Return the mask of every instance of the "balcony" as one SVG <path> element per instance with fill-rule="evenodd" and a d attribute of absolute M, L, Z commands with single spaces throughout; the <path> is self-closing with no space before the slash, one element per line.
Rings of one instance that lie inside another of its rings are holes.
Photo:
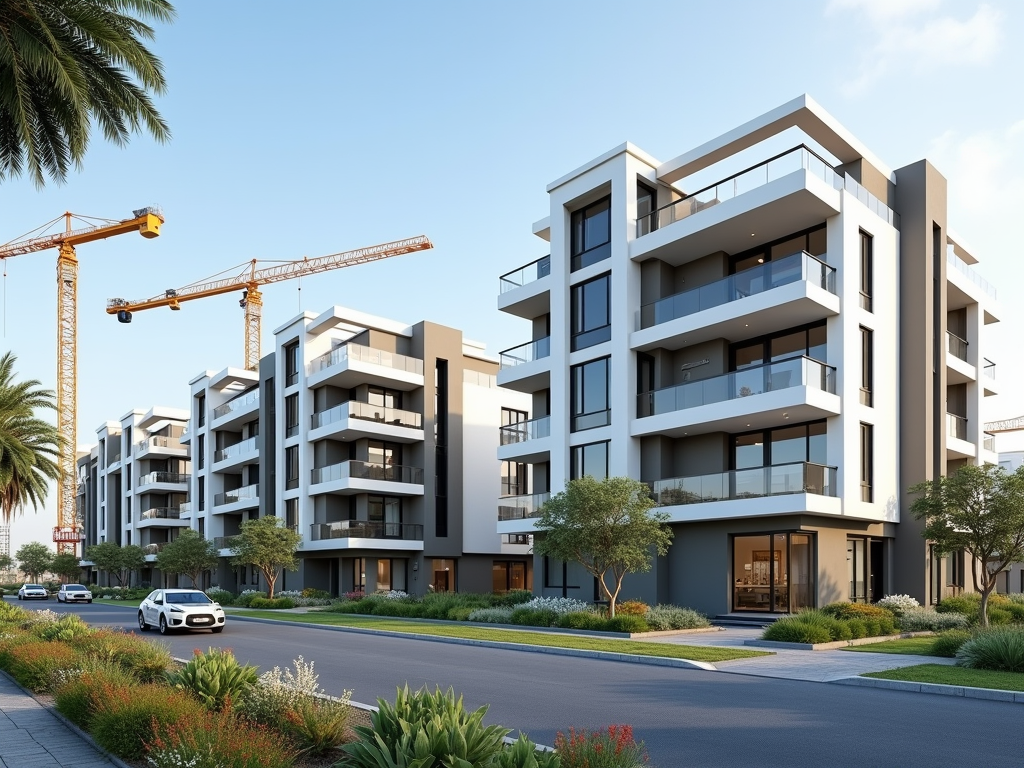
<path fill-rule="evenodd" d="M 899 228 L 899 217 L 852 178 L 839 172 L 804 145 L 800 145 L 669 204 L 636 221 L 636 238 L 630 245 L 630 257 L 640 261 L 656 257 L 676 266 L 717 250 L 733 253 L 747 249 L 752 232 L 763 243 L 814 225 L 841 211 L 841 191 L 845 190 L 891 226 Z"/>
<path fill-rule="evenodd" d="M 676 437 L 722 431 L 733 432 L 776 426 L 786 420 L 796 423 L 840 414 L 840 399 L 835 393 L 836 369 L 809 357 L 801 356 L 638 395 L 637 418 L 630 429 L 633 436 L 660 434 Z"/>
<path fill-rule="evenodd" d="M 514 460 L 529 463 L 547 460 L 550 453 L 550 440 L 551 416 L 546 416 L 535 419 L 523 421 L 500 427 L 498 460 Z"/>
<path fill-rule="evenodd" d="M 156 555 L 165 548 L 171 542 L 159 542 L 143 545 L 142 548 L 144 553 L 147 557 Z"/>
<path fill-rule="evenodd" d="M 343 494 L 376 493 L 410 496 L 423 495 L 423 470 L 416 467 L 375 463 L 356 460 L 350 460 L 336 464 L 311 470 L 311 485 L 310 494 L 333 493 Z"/>
<path fill-rule="evenodd" d="M 347 343 L 315 359 L 307 368 L 307 384 L 311 389 L 326 384 L 343 388 L 352 388 L 360 384 L 370 384 L 408 391 L 423 386 L 423 360 L 351 343 Z"/>
<path fill-rule="evenodd" d="M 946 335 L 947 339 L 946 349 L 947 353 L 963 361 L 967 361 L 967 352 L 968 342 L 951 332 L 947 331 Z"/>
<path fill-rule="evenodd" d="M 520 520 L 538 517 L 542 506 L 550 499 L 550 493 L 546 492 L 538 494 L 501 497 L 498 503 L 498 521 Z"/>
<path fill-rule="evenodd" d="M 192 507 L 191 502 L 184 502 L 179 505 L 179 519 L 191 519 L 191 509 Z"/>
<path fill-rule="evenodd" d="M 308 439 L 314 441 L 329 438 L 352 440 L 364 438 L 379 439 L 404 443 L 423 441 L 422 416 L 418 413 L 352 400 L 311 416 L 311 429 Z"/>
<path fill-rule="evenodd" d="M 987 397 L 999 394 L 999 386 L 996 379 L 996 364 L 987 358 L 983 358 L 982 375 L 980 382 L 982 384 L 983 396 Z"/>
<path fill-rule="evenodd" d="M 313 523 L 310 527 L 310 539 L 303 543 L 303 551 L 350 549 L 379 549 L 408 551 L 421 551 L 423 547 L 423 526 L 418 524 L 409 524 L 375 521 L 346 520 L 326 523 Z"/>
<path fill-rule="evenodd" d="M 995 434 L 988 432 L 983 432 L 983 449 L 990 452 L 996 452 L 995 441 Z"/>
<path fill-rule="evenodd" d="M 500 291 L 498 302 L 498 310 L 531 320 L 550 311 L 550 280 L 543 280 L 551 274 L 550 256 L 546 256 L 499 277 Z"/>
<path fill-rule="evenodd" d="M 952 245 L 947 245 L 947 266 L 964 277 L 971 283 L 978 288 L 988 297 L 993 300 L 997 300 L 997 289 L 992 285 L 975 270 L 957 256 Z"/>
<path fill-rule="evenodd" d="M 154 507 L 141 512 L 136 527 L 140 528 L 151 527 L 188 527 L 189 521 L 180 519 L 180 511 L 178 507 Z"/>
<path fill-rule="evenodd" d="M 214 458 L 214 463 L 212 470 L 218 472 L 241 465 L 258 463 L 258 437 L 252 437 L 216 451 Z"/>
<path fill-rule="evenodd" d="M 213 409 L 211 423 L 211 429 L 232 429 L 240 426 L 247 421 L 251 421 L 254 414 L 258 414 L 260 400 L 258 388 L 237 396 L 225 403 Z"/>
<path fill-rule="evenodd" d="M 191 437 L 191 422 L 187 421 L 179 438 L 179 443 L 183 445 L 190 445 Z"/>
<path fill-rule="evenodd" d="M 835 269 L 807 252 L 798 252 L 691 290 L 680 293 L 643 306 L 637 316 L 637 331 L 630 336 L 633 349 L 646 350 L 657 348 L 675 349 L 719 338 L 743 338 L 750 335 L 750 327 L 756 327 L 759 333 L 769 333 L 839 315 L 840 302 L 835 290 Z"/>
<path fill-rule="evenodd" d="M 238 539 L 238 534 L 235 535 L 214 537 L 214 546 L 220 553 L 222 557 L 230 553 L 230 551 L 226 552 L 224 550 L 230 550 L 234 542 Z"/>
<path fill-rule="evenodd" d="M 138 481 L 138 487 L 141 488 L 149 486 L 156 486 L 148 490 L 154 492 L 164 490 L 185 492 L 190 479 L 190 475 L 186 473 L 180 473 L 157 471 L 146 474 L 140 477 Z"/>
<path fill-rule="evenodd" d="M 136 457 L 140 459 L 152 456 L 188 457 L 188 448 L 180 443 L 180 439 L 155 436 L 138 442 L 135 449 Z"/>
<path fill-rule="evenodd" d="M 229 506 L 233 508 L 246 508 L 258 505 L 259 495 L 259 487 L 257 483 L 216 494 L 214 495 L 214 507 Z M 217 512 L 222 512 L 222 510 L 217 510 Z"/>
<path fill-rule="evenodd" d="M 947 459 L 972 458 L 977 457 L 977 446 L 970 439 L 968 435 L 968 419 L 959 415 L 946 412 L 946 447 Z"/>
<path fill-rule="evenodd" d="M 499 356 L 501 365 L 498 375 L 498 385 L 523 392 L 531 392 L 548 387 L 550 383 L 550 337 L 548 336 L 501 352 Z"/>

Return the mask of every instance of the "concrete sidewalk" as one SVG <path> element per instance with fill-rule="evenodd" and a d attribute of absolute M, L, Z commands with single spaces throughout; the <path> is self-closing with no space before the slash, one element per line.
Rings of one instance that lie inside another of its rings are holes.
<path fill-rule="evenodd" d="M 124 763 L 114 763 L 95 748 L 93 744 L 69 728 L 56 716 L 13 682 L 4 673 L 0 673 L 0 768 L 110 768 Z"/>

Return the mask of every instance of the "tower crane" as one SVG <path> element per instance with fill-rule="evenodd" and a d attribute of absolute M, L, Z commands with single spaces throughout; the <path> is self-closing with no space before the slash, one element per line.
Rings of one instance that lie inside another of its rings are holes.
<path fill-rule="evenodd" d="M 64 218 L 65 232 L 40 235 L 0 245 L 0 260 L 54 248 L 58 248 L 57 271 L 57 428 L 62 439 L 58 460 L 61 476 L 57 486 L 57 525 L 53 530 L 53 540 L 57 545 L 58 552 L 75 554 L 81 531 L 76 518 L 75 502 L 76 488 L 77 354 L 77 287 L 78 265 L 75 246 L 131 232 L 137 232 L 149 240 L 158 236 L 165 218 L 157 207 L 148 207 L 133 211 L 132 217 L 118 221 L 78 215 L 68 212 L 33 231 L 44 231 Z M 85 226 L 73 228 L 73 219 L 86 222 Z"/>
<path fill-rule="evenodd" d="M 180 303 L 241 290 L 244 294 L 239 303 L 244 310 L 245 368 L 252 371 L 258 370 L 260 355 L 262 300 L 259 286 L 332 270 L 380 260 L 404 254 L 433 248 L 432 242 L 423 235 L 409 239 L 391 242 L 360 249 L 309 259 L 281 262 L 270 262 L 273 266 L 258 268 L 260 261 L 255 259 L 242 265 L 240 273 L 227 277 L 214 276 L 178 289 L 167 289 L 164 293 L 145 300 L 130 301 L 118 298 L 108 300 L 106 312 L 117 316 L 119 323 L 131 323 L 133 312 L 159 307 L 168 307 L 173 310 L 180 310 Z"/>

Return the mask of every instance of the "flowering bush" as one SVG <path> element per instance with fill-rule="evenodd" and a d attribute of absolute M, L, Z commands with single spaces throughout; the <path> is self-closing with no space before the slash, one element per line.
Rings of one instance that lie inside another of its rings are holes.
<path fill-rule="evenodd" d="M 692 609 L 669 605 L 658 605 L 649 609 L 645 617 L 648 624 L 652 630 L 658 631 L 705 628 L 711 626 L 710 622 L 706 616 Z"/>
<path fill-rule="evenodd" d="M 651 608 L 645 603 L 638 600 L 627 600 L 617 604 L 616 609 L 616 615 L 627 615 L 632 616 L 645 617 Z"/>
<path fill-rule="evenodd" d="M 380 595 L 389 600 L 400 600 L 409 598 L 409 594 L 401 590 L 390 590 L 386 592 L 379 592 Z"/>
<path fill-rule="evenodd" d="M 10 659 L 9 671 L 16 681 L 25 687 L 37 692 L 46 692 L 50 690 L 51 681 L 57 670 L 75 668 L 77 656 L 74 650 L 65 643 L 38 641 L 23 643 L 15 646 L 8 651 Z"/>
<path fill-rule="evenodd" d="M 193 713 L 158 729 L 146 744 L 148 765 L 158 768 L 286 768 L 294 763 L 294 755 L 287 742 L 283 743 L 279 735 L 259 726 L 248 726 L 231 717 L 229 711 L 196 717 Z"/>
<path fill-rule="evenodd" d="M 230 604 L 234 600 L 234 595 L 229 591 L 221 589 L 218 587 L 211 587 L 205 591 L 208 597 L 216 602 L 226 605 Z"/>
<path fill-rule="evenodd" d="M 511 623 L 511 616 L 514 608 L 482 608 L 474 611 L 469 615 L 468 620 L 474 622 L 505 624 Z"/>
<path fill-rule="evenodd" d="M 293 602 L 294 606 L 304 607 L 317 606 L 325 606 L 330 605 L 332 601 L 329 596 L 325 598 L 312 594 L 322 592 L 318 590 L 305 589 L 301 591 L 297 590 L 287 590 L 275 592 L 275 599 L 282 598 L 287 598 Z"/>
<path fill-rule="evenodd" d="M 591 608 L 590 604 L 584 601 L 565 597 L 534 597 L 534 598 L 517 606 L 518 609 L 541 610 L 548 610 L 560 615 L 572 612 L 576 612 L 587 611 Z"/>
<path fill-rule="evenodd" d="M 941 631 L 953 629 L 966 629 L 970 624 L 970 617 L 960 613 L 939 613 L 923 608 L 907 609 L 898 619 L 900 628 L 903 632 L 934 631 Z"/>
<path fill-rule="evenodd" d="M 96 694 L 98 707 L 92 718 L 91 735 L 101 747 L 121 758 L 137 759 L 143 756 L 148 742 L 153 739 L 153 734 L 187 717 L 198 723 L 207 718 L 207 711 L 202 705 L 183 692 L 170 689 L 164 684 L 150 684 L 138 685 L 128 688 L 104 684 Z"/>
<path fill-rule="evenodd" d="M 354 591 L 346 592 L 342 596 L 347 600 L 359 600 L 366 596 L 363 590 Z"/>
<path fill-rule="evenodd" d="M 898 617 L 902 616 L 905 611 L 911 610 L 919 607 L 919 603 L 915 598 L 905 595 L 888 595 L 884 597 L 875 604 L 878 606 L 887 609 Z"/>
<path fill-rule="evenodd" d="M 240 607 L 249 607 L 253 599 L 258 597 L 265 598 L 267 594 L 266 592 L 260 590 L 250 589 L 245 589 L 233 600 L 233 605 Z"/>
<path fill-rule="evenodd" d="M 561 768 L 639 768 L 649 762 L 643 742 L 635 742 L 631 726 L 625 725 L 611 725 L 606 728 L 591 732 L 570 728 L 568 735 L 558 731 L 555 742 L 555 748 L 560 758 Z"/>
<path fill-rule="evenodd" d="M 258 679 L 258 684 L 246 689 L 237 702 L 236 707 L 239 713 L 255 723 L 266 725 L 275 725 L 289 709 L 293 709 L 302 698 L 315 696 L 321 693 L 313 662 L 306 664 L 302 655 L 293 661 L 295 669 L 294 673 L 289 667 L 284 670 L 276 666 L 271 670 L 262 674 Z"/>

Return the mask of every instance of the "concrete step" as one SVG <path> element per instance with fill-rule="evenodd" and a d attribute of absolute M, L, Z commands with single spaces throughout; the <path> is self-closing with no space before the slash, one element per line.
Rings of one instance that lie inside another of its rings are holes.
<path fill-rule="evenodd" d="M 716 626 L 735 628 L 735 627 L 758 628 L 767 626 L 788 615 L 775 613 L 771 614 L 733 613 L 727 614 L 720 614 L 711 619 L 711 623 Z"/>

